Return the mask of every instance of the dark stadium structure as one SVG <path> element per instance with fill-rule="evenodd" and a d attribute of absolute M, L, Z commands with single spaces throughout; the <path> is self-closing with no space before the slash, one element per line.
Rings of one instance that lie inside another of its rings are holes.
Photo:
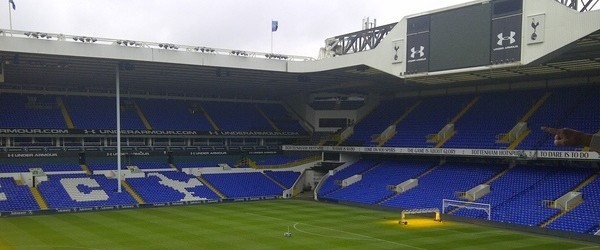
<path fill-rule="evenodd" d="M 315 200 L 399 210 L 439 209 L 444 217 L 503 224 L 547 232 L 567 233 L 593 239 L 600 234 L 600 155 L 586 147 L 556 147 L 552 136 L 541 131 L 542 126 L 574 128 L 589 133 L 600 133 L 600 12 L 555 0 L 495 0 L 473 2 L 405 17 L 397 23 L 328 39 L 319 59 L 296 56 L 181 45 L 169 47 L 159 43 L 107 39 L 26 31 L 4 30 L 0 33 L 0 208 L 1 216 L 286 198 L 310 191 Z M 117 152 L 121 152 L 122 171 L 118 171 Z"/>

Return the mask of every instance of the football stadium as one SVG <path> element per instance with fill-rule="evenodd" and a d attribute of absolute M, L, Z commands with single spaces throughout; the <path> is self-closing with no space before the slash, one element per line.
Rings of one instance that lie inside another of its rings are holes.
<path fill-rule="evenodd" d="M 325 39 L 318 58 L 193 45 L 106 38 L 11 29 L 0 30 L 0 249 L 558 249 L 600 249 L 600 11 L 593 10 L 598 0 L 479 0 L 398 18 L 399 22 L 382 25 L 364 25 L 362 30 Z"/>

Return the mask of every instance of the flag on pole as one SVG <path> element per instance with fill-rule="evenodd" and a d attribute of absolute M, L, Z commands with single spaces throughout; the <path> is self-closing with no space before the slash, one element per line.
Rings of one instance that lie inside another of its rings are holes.
<path fill-rule="evenodd" d="M 272 21 L 272 32 L 274 32 L 278 30 L 278 21 Z M 13 0 L 9 0 L 11 1 Z"/>
<path fill-rule="evenodd" d="M 12 6 L 12 9 L 15 10 L 16 10 L 16 6 L 13 0 L 9 0 L 9 4 L 13 5 Z"/>

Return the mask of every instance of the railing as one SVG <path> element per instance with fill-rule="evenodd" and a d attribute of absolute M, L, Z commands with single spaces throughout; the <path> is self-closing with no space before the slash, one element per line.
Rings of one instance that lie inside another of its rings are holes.
<path fill-rule="evenodd" d="M 312 61 L 316 59 L 311 57 L 257 52 L 217 48 L 213 48 L 202 46 L 185 45 L 169 43 L 150 42 L 130 40 L 106 38 L 100 38 L 88 36 L 81 36 L 42 32 L 15 30 L 0 30 L 0 36 L 5 36 L 45 40 L 50 40 L 66 42 L 82 43 L 107 45 L 138 48 L 146 48 L 188 52 L 193 53 L 213 54 L 235 56 L 262 58 L 272 60 L 303 61 Z"/>
<path fill-rule="evenodd" d="M 321 160 L 321 155 L 312 155 L 314 156 L 309 156 L 309 157 L 294 161 L 283 164 L 275 165 L 256 165 L 252 168 L 259 169 L 269 169 L 288 168 L 293 167 Z"/>

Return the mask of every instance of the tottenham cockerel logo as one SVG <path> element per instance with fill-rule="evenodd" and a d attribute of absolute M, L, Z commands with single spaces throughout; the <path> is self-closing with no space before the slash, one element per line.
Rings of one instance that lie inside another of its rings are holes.
<path fill-rule="evenodd" d="M 425 47 L 420 45 L 418 50 L 416 47 L 413 47 L 410 49 L 411 53 L 410 57 L 413 58 L 415 58 L 417 55 L 419 58 L 425 56 Z"/>
<path fill-rule="evenodd" d="M 516 33 L 517 32 L 511 31 L 508 36 L 505 36 L 504 33 L 499 33 L 497 36 L 498 39 L 497 44 L 500 46 L 504 46 L 504 43 L 508 41 L 509 43 L 509 45 L 514 44 L 516 41 L 515 37 Z"/>

